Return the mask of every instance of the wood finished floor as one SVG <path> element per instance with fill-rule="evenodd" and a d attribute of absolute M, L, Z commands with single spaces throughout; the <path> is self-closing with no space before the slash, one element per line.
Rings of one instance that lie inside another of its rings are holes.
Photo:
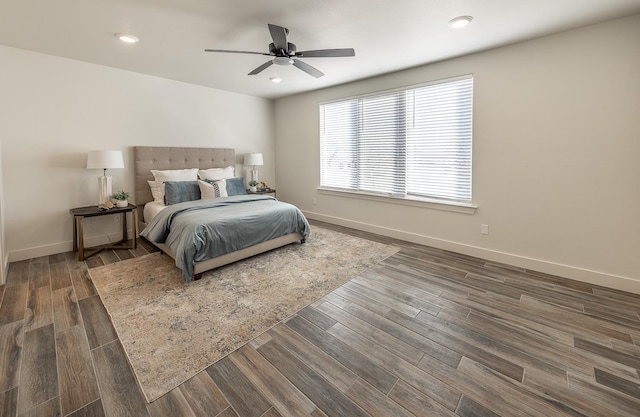
<path fill-rule="evenodd" d="M 11 263 L 7 284 L 0 289 L 0 416 L 217 416 L 221 417 L 342 416 L 640 416 L 640 296 L 493 263 L 431 248 L 322 224 L 358 236 L 396 245 L 402 250 L 372 270 L 365 272 L 152 403 L 144 401 L 119 341 L 88 275 L 88 268 L 146 254 L 152 248 L 143 241 L 137 250 L 108 251 L 79 263 L 73 252 Z"/>

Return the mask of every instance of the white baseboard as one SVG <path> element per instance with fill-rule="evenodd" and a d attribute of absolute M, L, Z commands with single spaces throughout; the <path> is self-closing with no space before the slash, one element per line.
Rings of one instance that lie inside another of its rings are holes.
<path fill-rule="evenodd" d="M 4 255 L 3 253 L 2 260 L 2 273 L 0 281 L 0 285 L 2 285 L 6 284 L 6 280 L 8 275 L 9 265 L 9 258 L 8 254 Z"/>
<path fill-rule="evenodd" d="M 640 294 L 640 280 L 587 269 L 503 252 L 499 251 L 431 237 L 408 232 L 326 215 L 312 212 L 304 211 L 305 216 L 309 218 L 373 233 L 406 241 L 451 251 L 463 254 L 532 270 L 618 290 Z"/>
<path fill-rule="evenodd" d="M 61 253 L 72 251 L 73 247 L 72 241 L 66 241 L 52 244 L 11 251 L 8 254 L 8 262 L 13 262 Z M 119 241 L 122 237 L 122 232 L 118 232 L 110 234 L 84 238 L 84 244 L 85 248 L 106 244 Z M 129 239 L 133 238 L 131 230 L 127 234 Z"/>

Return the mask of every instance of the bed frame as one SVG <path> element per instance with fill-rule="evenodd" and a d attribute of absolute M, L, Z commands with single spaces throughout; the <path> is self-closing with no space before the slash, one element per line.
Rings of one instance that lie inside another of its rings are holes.
<path fill-rule="evenodd" d="M 153 147 L 139 146 L 134 148 L 135 201 L 138 207 L 138 232 L 142 231 L 146 226 L 143 215 L 144 204 L 153 200 L 147 180 L 155 180 L 150 170 L 159 170 L 197 168 L 201 169 L 216 168 L 223 168 L 229 166 L 236 166 L 235 151 L 229 148 L 198 148 L 176 147 Z M 203 272 L 265 252 L 297 241 L 305 241 L 301 233 L 292 233 L 249 247 L 204 261 L 196 263 L 194 267 L 194 280 L 201 279 Z M 165 245 L 152 243 L 165 253 L 175 259 L 174 253 Z"/>

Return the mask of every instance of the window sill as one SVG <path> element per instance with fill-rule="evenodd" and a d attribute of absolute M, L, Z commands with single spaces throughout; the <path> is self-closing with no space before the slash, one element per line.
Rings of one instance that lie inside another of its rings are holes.
<path fill-rule="evenodd" d="M 317 190 L 319 194 L 329 195 L 341 197 L 353 198 L 386 203 L 440 210 L 465 214 L 474 214 L 479 206 L 473 204 L 432 199 L 411 196 L 407 197 L 400 197 L 388 196 L 371 193 L 342 190 L 329 188 L 319 187 Z"/>

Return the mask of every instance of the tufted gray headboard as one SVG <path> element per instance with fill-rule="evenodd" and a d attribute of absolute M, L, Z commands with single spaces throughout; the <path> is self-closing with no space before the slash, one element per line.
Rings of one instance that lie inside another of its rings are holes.
<path fill-rule="evenodd" d="M 151 169 L 158 170 L 195 168 L 203 169 L 214 168 L 223 168 L 229 166 L 235 166 L 235 150 L 228 148 L 199 148 L 177 147 L 158 147 L 136 146 L 134 150 L 134 171 L 135 201 L 138 206 L 139 214 L 139 219 L 142 219 L 142 208 L 144 204 L 153 200 L 147 180 L 154 180 Z"/>

